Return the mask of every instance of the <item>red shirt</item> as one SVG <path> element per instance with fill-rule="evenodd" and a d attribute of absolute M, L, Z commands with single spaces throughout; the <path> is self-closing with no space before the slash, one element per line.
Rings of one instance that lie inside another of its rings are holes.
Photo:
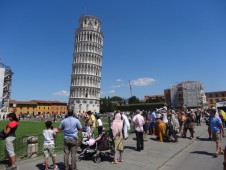
<path fill-rule="evenodd" d="M 19 123 L 16 121 L 11 121 L 13 122 L 9 122 L 8 127 L 12 129 L 18 126 Z"/>
<path fill-rule="evenodd" d="M 15 136 L 15 132 L 19 123 L 16 121 L 11 121 L 13 122 L 9 122 L 7 126 L 11 129 L 8 135 L 6 136 Z"/>

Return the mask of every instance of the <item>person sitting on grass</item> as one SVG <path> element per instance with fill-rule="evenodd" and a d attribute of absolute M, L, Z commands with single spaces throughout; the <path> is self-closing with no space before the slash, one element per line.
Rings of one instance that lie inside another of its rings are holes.
<path fill-rule="evenodd" d="M 46 125 L 46 129 L 44 130 L 43 131 L 44 140 L 43 149 L 44 156 L 45 170 L 48 170 L 48 158 L 50 157 L 52 158 L 53 166 L 53 170 L 56 170 L 57 169 L 56 160 L 56 158 L 55 160 L 56 155 L 54 151 L 55 147 L 55 144 L 54 139 L 56 135 L 56 132 L 53 130 L 52 123 L 51 121 L 48 121 L 44 124 Z"/>

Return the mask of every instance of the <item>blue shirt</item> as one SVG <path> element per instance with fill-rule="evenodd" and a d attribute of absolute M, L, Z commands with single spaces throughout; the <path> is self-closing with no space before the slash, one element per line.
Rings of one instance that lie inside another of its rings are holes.
<path fill-rule="evenodd" d="M 60 129 L 64 130 L 64 138 L 67 139 L 69 138 L 78 139 L 78 134 L 77 136 L 78 130 L 78 129 L 82 129 L 82 128 L 81 124 L 79 120 L 71 116 L 68 117 L 62 121 L 59 127 Z"/>
<path fill-rule="evenodd" d="M 220 125 L 221 123 L 222 125 L 222 122 L 219 116 L 214 116 L 216 117 L 210 117 L 210 124 L 211 132 L 214 133 L 220 133 L 221 130 Z"/>

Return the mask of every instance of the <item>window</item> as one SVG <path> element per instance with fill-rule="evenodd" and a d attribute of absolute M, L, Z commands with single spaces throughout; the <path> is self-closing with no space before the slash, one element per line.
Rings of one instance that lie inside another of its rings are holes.
<path fill-rule="evenodd" d="M 218 94 L 215 94 L 215 97 L 218 97 Z"/>
<path fill-rule="evenodd" d="M 212 94 L 209 94 L 209 97 L 212 98 Z"/>
<path fill-rule="evenodd" d="M 225 97 L 224 93 L 222 93 L 222 97 Z"/>

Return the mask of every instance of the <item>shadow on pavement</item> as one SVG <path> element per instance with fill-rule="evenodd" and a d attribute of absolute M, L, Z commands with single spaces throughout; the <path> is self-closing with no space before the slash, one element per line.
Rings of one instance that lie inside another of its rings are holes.
<path fill-rule="evenodd" d="M 150 137 L 151 140 L 155 141 L 159 141 L 160 140 L 156 137 Z"/>
<path fill-rule="evenodd" d="M 211 153 L 204 151 L 194 151 L 189 153 L 197 154 L 206 155 L 213 156 L 213 153 Z"/>
<path fill-rule="evenodd" d="M 3 164 L 3 166 L 8 164 L 8 160 L 0 160 L 0 166 L 2 166 Z M 1 169 L 1 168 L 0 167 L 0 169 Z"/>
<path fill-rule="evenodd" d="M 124 146 L 124 150 L 125 149 L 135 150 L 137 148 L 133 146 Z"/>
<path fill-rule="evenodd" d="M 64 167 L 64 163 L 62 162 L 56 163 L 57 167 L 58 165 L 58 170 L 64 170 L 65 168 Z M 41 170 L 44 170 L 45 169 L 45 165 L 42 163 L 40 163 L 36 165 L 37 168 Z M 53 169 L 53 165 L 51 165 L 50 164 L 49 169 Z"/>
<path fill-rule="evenodd" d="M 212 141 L 208 138 L 203 138 L 197 137 L 197 140 L 202 141 Z"/>

